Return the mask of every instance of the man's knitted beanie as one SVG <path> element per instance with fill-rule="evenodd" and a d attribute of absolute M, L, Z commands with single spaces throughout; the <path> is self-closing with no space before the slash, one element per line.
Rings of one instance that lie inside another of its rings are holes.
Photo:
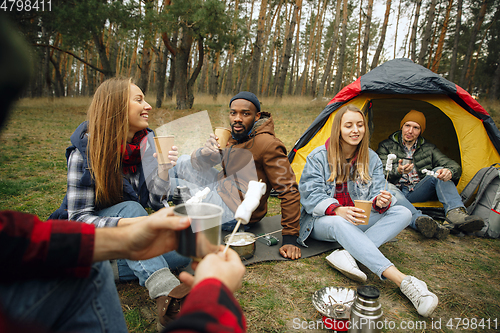
<path fill-rule="evenodd" d="M 242 91 L 238 93 L 238 94 L 231 98 L 229 105 L 230 106 L 233 101 L 239 99 L 244 99 L 249 101 L 253 104 L 254 104 L 257 110 L 257 112 L 260 112 L 261 111 L 260 107 L 260 103 L 258 99 L 255 94 L 252 93 L 247 91 Z"/>
<path fill-rule="evenodd" d="M 426 119 L 423 113 L 415 110 L 410 110 L 412 111 L 408 112 L 402 120 L 400 124 L 400 130 L 406 122 L 411 121 L 415 122 L 419 124 L 421 129 L 421 134 L 425 131 L 426 125 Z"/>

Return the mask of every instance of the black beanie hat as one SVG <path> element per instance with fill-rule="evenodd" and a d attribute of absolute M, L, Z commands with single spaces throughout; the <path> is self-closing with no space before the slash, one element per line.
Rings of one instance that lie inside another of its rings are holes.
<path fill-rule="evenodd" d="M 258 113 L 259 111 L 260 113 L 260 103 L 258 99 L 255 94 L 252 93 L 247 91 L 241 91 L 230 100 L 229 106 L 231 106 L 231 104 L 234 100 L 239 99 L 244 99 L 250 101 L 256 108 Z"/>

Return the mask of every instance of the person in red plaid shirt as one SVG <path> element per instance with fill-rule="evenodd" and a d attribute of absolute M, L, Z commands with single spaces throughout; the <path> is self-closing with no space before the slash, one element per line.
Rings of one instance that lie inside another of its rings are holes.
<path fill-rule="evenodd" d="M 367 122 L 364 113 L 353 105 L 347 105 L 338 110 L 334 117 L 331 134 L 326 144 L 316 148 L 308 155 L 299 184 L 302 205 L 301 226 L 299 241 L 303 243 L 309 236 L 320 241 L 337 242 L 343 247 L 326 257 L 327 263 L 348 277 L 362 283 L 366 282 L 368 276 L 357 266 L 356 259 L 382 279 L 388 279 L 396 284 L 406 296 L 410 299 L 420 315 L 427 317 L 431 315 L 438 303 L 438 297 L 428 290 L 425 283 L 412 276 L 405 275 L 379 250 L 380 246 L 395 237 L 410 223 L 411 213 L 406 207 L 394 205 L 396 201 L 390 192 L 384 189 L 385 184 L 382 163 L 377 154 L 369 148 L 369 130 L 366 126 Z M 372 201 L 370 212 L 354 206 L 353 199 Z M 366 218 L 366 213 L 370 213 L 367 225 L 362 219 Z"/>
<path fill-rule="evenodd" d="M 3 269 L 0 279 L 0 332 L 48 332 L 52 331 L 93 332 L 128 332 L 108 260 L 119 258 L 138 260 L 151 258 L 175 249 L 175 231 L 188 227 L 189 221 L 173 216 L 170 209 L 162 209 L 139 223 L 117 228 L 103 228 L 95 229 L 94 225 L 69 221 L 57 220 L 41 221 L 34 215 L 10 211 L 0 211 L 0 264 Z M 209 255 L 197 266 L 194 277 L 183 271 L 179 278 L 192 289 L 177 319 L 171 323 L 168 332 L 245 332 L 246 322 L 240 307 L 232 295 L 240 286 L 245 269 L 237 254 L 229 249 L 225 256 L 221 253 Z M 2 52 L 0 67 L 0 128 L 7 117 L 9 107 L 29 80 L 32 62 L 29 58 L 30 50 L 5 17 L 0 12 L 0 48 Z"/>

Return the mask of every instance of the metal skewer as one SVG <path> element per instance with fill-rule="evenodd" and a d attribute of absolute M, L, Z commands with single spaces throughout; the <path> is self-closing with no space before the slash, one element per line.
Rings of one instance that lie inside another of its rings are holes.
<path fill-rule="evenodd" d="M 257 239 L 271 234 L 276 233 L 280 231 L 282 231 L 282 229 L 281 229 L 265 234 L 261 235 L 257 237 L 254 237 L 254 239 Z"/>

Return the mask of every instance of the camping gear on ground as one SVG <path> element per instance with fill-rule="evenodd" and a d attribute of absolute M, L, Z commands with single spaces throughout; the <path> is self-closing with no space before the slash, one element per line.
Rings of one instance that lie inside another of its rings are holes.
<path fill-rule="evenodd" d="M 351 309 L 349 332 L 356 333 L 371 333 L 380 332 L 384 325 L 383 321 L 381 320 L 383 313 L 381 306 L 378 299 L 380 295 L 380 291 L 374 286 L 361 286 L 357 288 L 357 294 L 352 306 Z"/>
<path fill-rule="evenodd" d="M 409 59 L 400 58 L 388 61 L 360 77 L 354 82 L 343 88 L 330 102 L 298 140 L 288 156 L 298 183 L 308 154 L 317 147 L 324 144 L 329 137 L 335 113 L 340 107 L 351 104 L 363 111 L 367 118 L 371 136 L 370 147 L 375 151 L 381 141 L 388 138 L 390 134 L 400 129 L 400 122 L 406 113 L 413 109 L 423 112 L 427 120 L 424 138 L 435 144 L 445 155 L 460 163 L 463 173 L 457 186 L 459 194 L 479 169 L 500 161 L 500 132 L 487 111 L 463 89 L 426 68 L 414 63 Z M 444 220 L 442 205 L 437 201 L 414 204 L 426 213 L 441 212 Z"/>
<path fill-rule="evenodd" d="M 173 205 L 178 205 L 184 203 L 191 198 L 191 194 L 189 188 L 186 186 L 177 186 L 172 197 L 172 201 Z"/>
<path fill-rule="evenodd" d="M 218 252 L 221 241 L 221 221 L 223 210 L 220 206 L 207 203 L 195 203 L 191 204 L 181 204 L 174 207 L 174 214 L 178 216 L 187 217 L 191 218 L 191 226 L 177 232 L 179 242 L 177 252 L 182 255 L 193 258 L 196 261 L 200 261 L 205 256 L 210 253 L 214 253 Z"/>
<path fill-rule="evenodd" d="M 326 287 L 316 291 L 312 297 L 312 303 L 318 312 L 323 315 L 323 321 L 326 327 L 338 331 L 348 331 L 351 308 L 357 292 L 353 289 L 342 287 Z"/>
<path fill-rule="evenodd" d="M 246 260 L 252 258 L 255 252 L 255 241 L 256 241 L 254 233 L 242 232 L 237 232 L 237 233 L 226 235 L 224 238 L 224 243 L 232 249 L 239 255 L 242 260 Z"/>
<path fill-rule="evenodd" d="M 279 242 L 279 240 L 275 237 L 271 235 L 259 234 L 258 233 L 256 240 L 267 245 L 268 246 L 273 246 L 278 244 Z"/>
<path fill-rule="evenodd" d="M 461 194 L 462 201 L 467 208 L 467 212 L 471 215 L 477 215 L 484 219 L 485 225 L 482 230 L 476 233 L 478 236 L 496 238 L 500 237 L 500 164 L 496 163 L 490 166 L 480 169 L 463 190 Z"/>

